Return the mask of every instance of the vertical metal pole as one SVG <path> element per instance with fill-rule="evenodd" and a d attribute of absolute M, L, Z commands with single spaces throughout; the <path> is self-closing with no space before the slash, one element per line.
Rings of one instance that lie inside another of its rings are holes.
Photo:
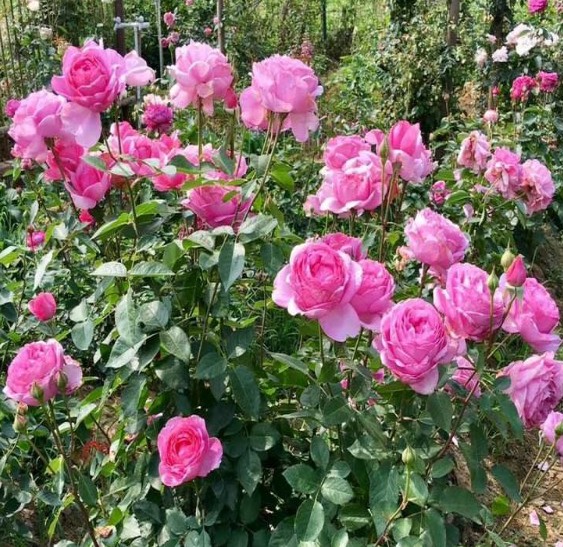
<path fill-rule="evenodd" d="M 162 78 L 164 74 L 164 57 L 162 43 L 162 21 L 161 4 L 160 0 L 155 0 L 155 5 L 157 28 L 157 33 L 159 53 L 159 59 L 160 77 Z"/>
<path fill-rule="evenodd" d="M 223 25 L 224 9 L 224 0 L 217 0 L 216 5 L 216 14 L 218 21 L 218 47 L 220 51 L 224 54 L 226 53 L 225 40 L 225 33 Z"/>
<path fill-rule="evenodd" d="M 116 28 L 116 49 L 121 55 L 125 55 L 125 33 L 123 28 Z M 124 21 L 124 9 L 123 0 L 115 0 L 115 17 L 120 19 L 120 21 Z"/>

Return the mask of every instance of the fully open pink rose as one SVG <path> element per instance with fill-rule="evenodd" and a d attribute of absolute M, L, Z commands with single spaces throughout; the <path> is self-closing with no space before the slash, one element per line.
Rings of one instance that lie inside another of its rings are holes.
<path fill-rule="evenodd" d="M 323 157 L 326 167 L 333 170 L 342 169 L 345 163 L 349 160 L 358 156 L 361 151 L 371 151 L 371 146 L 361 137 L 356 135 L 352 136 L 339 136 L 329 139 Z"/>
<path fill-rule="evenodd" d="M 510 94 L 511 98 L 514 102 L 525 102 L 528 100 L 530 93 L 538 89 L 539 86 L 537 81 L 530 76 L 524 75 L 518 77 L 513 81 Z"/>
<path fill-rule="evenodd" d="M 88 210 L 94 208 L 98 203 L 104 199 L 111 186 L 111 180 L 109 174 L 101 171 L 84 162 L 81 162 L 74 173 L 71 174 L 70 180 L 65 182 L 65 187 L 70 194 L 73 202 L 77 208 Z"/>
<path fill-rule="evenodd" d="M 462 141 L 461 148 L 457 160 L 458 165 L 465 167 L 471 170 L 475 173 L 479 173 L 485 170 L 489 158 L 491 154 L 490 149 L 490 144 L 486 136 L 479 131 L 472 131 L 468 137 Z"/>
<path fill-rule="evenodd" d="M 437 287 L 434 291 L 434 303 L 437 309 L 445 315 L 447 328 L 459 337 L 476 341 L 482 341 L 491 335 L 491 328 L 495 330 L 501 327 L 504 310 L 504 306 L 500 290 L 492 298 L 491 291 L 487 284 L 488 273 L 474 265 L 462 263 L 451 266 L 447 273 L 445 290 Z"/>
<path fill-rule="evenodd" d="M 209 437 L 204 419 L 195 415 L 187 417 L 176 417 L 169 420 L 159 434 L 157 442 L 160 459 L 159 472 L 163 484 L 170 487 L 175 487 L 199 477 L 205 477 L 212 471 L 218 468 L 222 460 L 223 450 L 221 443 L 217 438 Z"/>
<path fill-rule="evenodd" d="M 523 423 L 526 428 L 539 427 L 546 419 L 550 412 L 554 410 L 563 397 L 563 362 L 555 360 L 553 353 L 549 352 L 542 355 L 535 355 L 524 361 L 518 361 L 511 364 L 500 372 L 502 376 L 507 376 L 511 382 L 506 392 L 513 402 Z"/>
<path fill-rule="evenodd" d="M 559 78 L 558 74 L 554 72 L 550 73 L 548 72 L 540 71 L 537 75 L 537 79 L 539 83 L 540 91 L 546 93 L 553 93 L 557 89 L 559 82 Z"/>
<path fill-rule="evenodd" d="M 405 230 L 408 252 L 417 260 L 430 267 L 436 275 L 442 276 L 449 267 L 462 260 L 469 245 L 469 237 L 461 231 L 459 227 L 438 213 L 427 208 L 418 212 L 415 218 L 408 221 Z"/>
<path fill-rule="evenodd" d="M 394 280 L 383 264 L 369 259 L 365 259 L 358 261 L 363 273 L 360 287 L 350 302 L 356 311 L 363 327 L 372 331 L 378 332 L 380 325 L 382 316 L 390 309 L 393 304 L 392 300 L 395 288 Z"/>
<path fill-rule="evenodd" d="M 537 352 L 556 351 L 561 344 L 561 339 L 555 331 L 559 323 L 560 315 L 557 305 L 545 287 L 534 278 L 528 277 L 523 284 L 523 296 L 521 301 L 517 296 L 513 302 L 503 326 L 504 330 L 510 333 L 519 333 L 526 342 Z M 505 292 L 505 301 L 508 305 L 513 297 L 511 292 Z M 505 280 L 501 277 L 501 286 Z"/>
<path fill-rule="evenodd" d="M 75 172 L 82 158 L 86 151 L 82 146 L 73 142 L 58 141 L 53 148 L 48 152 L 46 160 L 47 168 L 44 173 L 44 178 L 50 182 L 68 180 L 73 172 Z"/>
<path fill-rule="evenodd" d="M 488 124 L 493 124 L 497 123 L 499 119 L 499 115 L 498 111 L 493 109 L 489 109 L 484 113 L 483 117 L 483 121 Z"/>
<path fill-rule="evenodd" d="M 341 251 L 349 255 L 354 260 L 358 261 L 367 257 L 367 253 L 364 251 L 362 239 L 349 236 L 343 233 L 337 232 L 339 233 L 334 233 L 328 234 L 319 239 L 321 241 L 337 251 Z"/>
<path fill-rule="evenodd" d="M 497 191 L 506 199 L 514 199 L 520 190 L 521 174 L 520 156 L 505 148 L 497 148 L 492 157 L 487 164 L 487 169 L 485 173 L 485 177 Z"/>
<path fill-rule="evenodd" d="M 529 160 L 522 164 L 521 177 L 521 189 L 523 193 L 523 201 L 526 208 L 526 212 L 530 215 L 536 212 L 544 210 L 552 203 L 555 192 L 555 187 L 551 173 L 547 167 L 538 160 Z"/>
<path fill-rule="evenodd" d="M 57 309 L 57 304 L 55 298 L 51 292 L 41 292 L 28 303 L 28 309 L 39 321 L 44 322 L 48 321 L 55 316 Z"/>
<path fill-rule="evenodd" d="M 251 86 L 243 91 L 240 98 L 242 120 L 246 126 L 255 129 L 267 129 L 270 112 L 278 115 L 278 125 L 277 130 L 292 130 L 297 141 L 304 142 L 308 139 L 309 133 L 318 129 L 318 123 L 316 99 L 323 91 L 313 70 L 301 61 L 287 56 L 275 55 L 253 65 Z M 280 129 L 279 123 L 281 117 L 283 121 Z"/>
<path fill-rule="evenodd" d="M 408 385 L 416 392 L 422 394 L 430 394 L 435 390 L 439 378 L 438 365 L 449 362 L 453 357 L 450 347 L 450 342 L 442 318 L 436 309 L 431 304 L 421 299 L 417 298 L 407 300 L 395 305 L 383 318 L 381 322 L 381 335 L 374 341 L 374 346 L 380 354 L 382 362 L 398 380 Z"/>
<path fill-rule="evenodd" d="M 563 456 L 563 436 L 560 432 L 563 427 L 563 413 L 551 411 L 541 426 L 541 430 L 546 441 L 550 444 L 555 446 L 560 456 Z"/>
<path fill-rule="evenodd" d="M 142 123 L 147 127 L 148 131 L 155 132 L 160 134 L 169 132 L 172 126 L 174 114 L 172 108 L 169 106 L 167 101 L 158 96 L 150 93 L 143 98 L 144 108 L 142 116 Z"/>
<path fill-rule="evenodd" d="M 214 228 L 220 226 L 231 226 L 236 227 L 240 223 L 247 213 L 251 205 L 251 200 L 242 201 L 242 197 L 240 187 L 217 185 L 204 185 L 191 190 L 188 195 L 188 198 L 182 201 L 182 205 L 193 212 L 202 221 L 208 226 Z M 226 202 L 225 198 L 230 195 L 230 197 Z"/>
<path fill-rule="evenodd" d="M 480 378 L 472 363 L 466 358 L 461 356 L 454 359 L 457 367 L 450 380 L 452 382 L 464 389 L 468 393 L 472 392 L 474 397 L 479 398 L 481 395 L 481 390 L 479 386 Z M 449 386 L 444 387 L 448 392 L 452 393 L 453 389 Z"/>
<path fill-rule="evenodd" d="M 176 82 L 171 89 L 170 95 L 172 104 L 179 108 L 185 108 L 190 105 L 196 106 L 201 103 L 204 112 L 208 115 L 212 115 L 214 111 L 214 101 L 224 101 L 232 86 L 233 80 L 232 68 L 227 59 L 220 51 L 206 44 L 192 41 L 188 44 L 176 49 L 176 63 L 169 68 L 170 73 Z"/>
<path fill-rule="evenodd" d="M 123 65 L 120 76 L 125 81 L 126 85 L 133 87 L 143 87 L 155 80 L 155 73 L 153 69 L 148 66 L 146 61 L 138 55 L 137 51 L 133 50 L 123 57 Z"/>
<path fill-rule="evenodd" d="M 291 315 L 303 315 L 311 319 L 318 320 L 325 334 L 334 340 L 342 342 L 349 337 L 357 336 L 361 328 L 361 323 L 357 313 L 350 302 L 361 285 L 362 275 L 362 268 L 345 253 L 334 249 L 322 242 L 309 242 L 295 247 L 291 253 L 290 262 L 277 275 L 274 281 L 273 301 L 279 306 L 286 308 Z"/>
<path fill-rule="evenodd" d="M 37 406 L 41 403 L 30 394 L 34 384 L 43 392 L 43 401 L 47 401 L 57 396 L 58 390 L 56 383 L 58 373 L 62 371 L 65 363 L 63 348 L 56 340 L 52 339 L 45 342 L 41 341 L 27 344 L 20 349 L 8 368 L 7 378 L 4 393 L 10 398 L 27 404 L 31 406 Z"/>

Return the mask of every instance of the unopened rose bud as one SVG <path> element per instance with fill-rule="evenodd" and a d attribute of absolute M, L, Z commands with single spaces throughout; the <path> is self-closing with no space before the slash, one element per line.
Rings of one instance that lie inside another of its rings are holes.
<path fill-rule="evenodd" d="M 499 281 L 499 280 L 494 270 L 493 270 L 487 279 L 487 284 L 490 290 L 493 291 L 498 287 Z"/>
<path fill-rule="evenodd" d="M 37 400 L 39 403 L 43 403 L 44 395 L 44 391 L 42 387 L 36 383 L 33 383 L 30 392 L 33 398 Z"/>
<path fill-rule="evenodd" d="M 402 462 L 408 467 L 415 463 L 416 458 L 416 454 L 415 453 L 411 447 L 408 447 L 403 450 L 402 455 Z"/>
<path fill-rule="evenodd" d="M 555 431 L 556 436 L 559 437 L 563 435 L 563 421 L 556 426 Z"/>
<path fill-rule="evenodd" d="M 505 252 L 503 254 L 501 258 L 501 264 L 504 270 L 506 271 L 510 266 L 514 260 L 515 259 L 515 255 L 510 251 L 510 248 L 507 248 Z"/>
<path fill-rule="evenodd" d="M 68 384 L 68 379 L 67 375 L 63 372 L 62 371 L 57 373 L 56 378 L 56 385 L 59 391 L 64 394 L 66 392 Z"/>
<path fill-rule="evenodd" d="M 13 428 L 16 433 L 24 434 L 27 430 L 27 426 L 28 422 L 26 416 L 25 416 L 21 414 L 16 414 L 13 424 Z"/>
<path fill-rule="evenodd" d="M 384 165 L 389 157 L 390 150 L 388 141 L 387 136 L 385 136 L 381 144 L 379 151 L 379 157 L 380 155 L 382 165 Z"/>
<path fill-rule="evenodd" d="M 507 283 L 513 287 L 521 287 L 526 280 L 527 276 L 527 271 L 523 259 L 521 255 L 518 255 L 514 260 L 506 272 L 506 279 Z"/>

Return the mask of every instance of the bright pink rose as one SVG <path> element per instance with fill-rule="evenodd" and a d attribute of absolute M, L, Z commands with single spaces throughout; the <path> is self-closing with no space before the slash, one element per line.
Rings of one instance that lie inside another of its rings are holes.
<path fill-rule="evenodd" d="M 21 101 L 17 99 L 9 99 L 6 104 L 4 108 L 4 112 L 7 117 L 9 118 L 13 118 L 15 114 L 21 103 Z"/>
<path fill-rule="evenodd" d="M 42 292 L 29 301 L 28 306 L 29 310 L 35 318 L 42 322 L 48 321 L 56 315 L 57 307 L 56 301 L 52 293 L 48 292 Z"/>
<path fill-rule="evenodd" d="M 495 330 L 501 327 L 504 310 L 502 295 L 499 290 L 492 299 L 491 291 L 487 283 L 488 273 L 474 265 L 464 263 L 451 266 L 447 272 L 445 289 L 439 288 L 434 289 L 434 303 L 436 307 L 446 318 L 446 325 L 450 331 L 459 337 L 476 341 L 482 341 L 491 335 L 491 328 Z"/>
<path fill-rule="evenodd" d="M 540 91 L 547 93 L 553 93 L 557 89 L 559 82 L 559 77 L 557 73 L 550 73 L 541 71 L 537 74 L 537 78 L 540 87 Z"/>
<path fill-rule="evenodd" d="M 393 304 L 392 300 L 395 288 L 394 280 L 383 264 L 369 259 L 365 259 L 358 262 L 362 269 L 362 281 L 358 290 L 350 302 L 356 311 L 363 327 L 378 333 L 382 316 L 390 309 Z"/>
<path fill-rule="evenodd" d="M 86 227 L 92 226 L 96 223 L 95 218 L 90 214 L 88 210 L 82 210 L 79 215 L 79 220 L 82 224 L 86 224 L 88 226 Z"/>
<path fill-rule="evenodd" d="M 383 318 L 381 322 L 381 333 L 374 343 L 374 347 L 380 354 L 382 362 L 398 380 L 408 385 L 416 392 L 422 394 L 431 394 L 435 389 L 439 380 L 438 365 L 451 361 L 452 355 L 449 346 L 449 341 L 443 321 L 437 310 L 431 304 L 421 299 L 417 298 L 403 301 L 393 307 Z"/>
<path fill-rule="evenodd" d="M 481 397 L 481 390 L 479 386 L 480 378 L 472 363 L 464 357 L 459 356 L 454 359 L 457 367 L 450 380 L 462 388 L 468 393 L 473 392 L 473 396 L 477 398 Z M 451 387 L 447 385 L 445 388 L 448 392 L 452 393 L 453 391 Z"/>
<path fill-rule="evenodd" d="M 462 260 L 469 245 L 469 237 L 461 231 L 459 227 L 438 213 L 427 208 L 418 212 L 415 218 L 408 221 L 405 230 L 405 235 L 409 252 L 417 260 L 430 267 L 436 275 L 442 276 L 449 267 Z"/>
<path fill-rule="evenodd" d="M 451 195 L 451 191 L 447 187 L 445 181 L 441 180 L 437 181 L 432 185 L 430 195 L 431 193 L 431 199 L 434 204 L 438 206 L 442 206 L 450 195 Z"/>
<path fill-rule="evenodd" d="M 506 271 L 505 277 L 508 284 L 513 287 L 521 287 L 525 283 L 527 276 L 527 272 L 525 264 L 522 256 L 518 255 L 513 261 Z"/>
<path fill-rule="evenodd" d="M 170 94 L 172 104 L 179 108 L 185 108 L 190 105 L 196 106 L 200 104 L 207 115 L 213 115 L 215 100 L 221 101 L 225 100 L 227 93 L 232 88 L 233 78 L 232 68 L 227 59 L 220 51 L 206 44 L 192 41 L 188 44 L 176 49 L 176 64 L 169 67 L 170 73 L 176 82 L 171 89 Z"/>
<path fill-rule="evenodd" d="M 219 467 L 223 456 L 223 450 L 220 440 L 214 437 L 209 437 L 204 419 L 195 415 L 187 417 L 176 417 L 169 420 L 159 434 L 157 442 L 160 459 L 159 472 L 163 484 L 170 487 L 175 487 L 199 477 L 205 477 L 212 471 Z"/>
<path fill-rule="evenodd" d="M 557 351 L 561 343 L 560 337 L 554 332 L 559 323 L 560 316 L 558 306 L 545 287 L 534 278 L 528 277 L 523 284 L 523 296 L 521 300 L 517 297 L 513 302 L 503 326 L 504 331 L 511 333 L 519 333 L 526 342 L 537 352 Z M 511 292 L 506 292 L 504 301 L 508 304 L 512 299 Z M 505 280 L 504 275 L 500 285 Z"/>
<path fill-rule="evenodd" d="M 487 169 L 485 173 L 485 177 L 497 191 L 506 199 L 514 199 L 520 190 L 521 174 L 520 156 L 505 148 L 497 148 L 494 152 L 492 157 L 487 164 Z"/>
<path fill-rule="evenodd" d="M 174 13 L 170 12 L 166 12 L 163 16 L 163 20 L 165 24 L 168 28 L 170 28 L 174 26 L 176 22 L 176 17 Z"/>
<path fill-rule="evenodd" d="M 544 210 L 552 203 L 555 191 L 555 187 L 550 170 L 538 160 L 528 160 L 522 164 L 521 177 L 521 189 L 523 192 L 523 201 L 528 215 Z"/>
<path fill-rule="evenodd" d="M 84 162 L 81 162 L 74 173 L 72 173 L 69 181 L 65 181 L 65 186 L 71 197 L 73 202 L 77 208 L 89 210 L 95 207 L 98 203 L 104 199 L 111 186 L 111 180 L 109 174 L 101 171 Z"/>
<path fill-rule="evenodd" d="M 317 113 L 316 98 L 324 92 L 313 70 L 301 61 L 287 56 L 275 55 L 253 65 L 251 86 L 243 91 L 240 98 L 242 120 L 247 127 L 258 129 L 267 129 L 268 125 L 269 113 L 279 114 L 277 124 L 283 117 L 283 124 L 274 129 L 283 131 L 291 129 L 298 142 L 304 142 L 308 139 L 309 133 L 316 130 L 319 124 Z"/>
<path fill-rule="evenodd" d="M 488 124 L 495 124 L 497 123 L 499 119 L 499 115 L 498 111 L 493 109 L 489 109 L 484 113 L 483 117 L 483 121 Z"/>
<path fill-rule="evenodd" d="M 541 425 L 541 430 L 546 441 L 550 444 L 555 446 L 560 456 L 563 456 L 563 437 L 561 434 L 561 430 L 563 430 L 563 413 L 553 411 L 549 413 L 546 419 Z"/>
<path fill-rule="evenodd" d="M 29 249 L 33 252 L 37 252 L 44 244 L 46 240 L 46 236 L 45 232 L 41 231 L 37 231 L 32 228 L 30 228 L 27 233 L 26 240 L 26 244 Z"/>
<path fill-rule="evenodd" d="M 65 364 L 64 351 L 61 345 L 56 340 L 52 339 L 45 342 L 41 341 L 27 344 L 20 349 L 8 368 L 6 385 L 3 391 L 7 397 L 31 406 L 39 406 L 40 402 L 31 395 L 32 388 L 36 385 L 38 390 L 43 392 L 43 401 L 47 401 L 55 397 L 58 392 L 56 380 L 58 373 L 62 372 Z"/>
<path fill-rule="evenodd" d="M 214 228 L 220 226 L 233 226 L 235 229 L 240 223 L 247 213 L 251 205 L 251 199 L 242 202 L 242 196 L 240 187 L 217 185 L 203 185 L 189 191 L 187 199 L 182 201 L 182 205 L 186 208 L 190 210 L 209 227 Z M 226 202 L 224 198 L 231 193 L 231 197 Z"/>
<path fill-rule="evenodd" d="M 274 281 L 273 301 L 279 306 L 286 308 L 291 315 L 303 315 L 311 319 L 318 320 L 325 334 L 336 341 L 343 342 L 349 337 L 357 336 L 361 328 L 361 323 L 357 313 L 350 302 L 360 287 L 362 278 L 362 268 L 345 253 L 333 249 L 322 242 L 309 242 L 295 247 L 291 253 L 290 262 L 279 272 Z"/>
<path fill-rule="evenodd" d="M 354 260 L 358 261 L 367 258 L 367 254 L 364 250 L 362 241 L 360 238 L 352 237 L 339 232 L 337 233 L 328 234 L 320 238 L 321 242 L 326 244 L 335 250 L 343 252 L 349 255 Z"/>
<path fill-rule="evenodd" d="M 513 81 L 510 96 L 511 94 L 511 99 L 515 102 L 525 102 L 528 100 L 530 92 L 534 91 L 538 87 L 538 83 L 535 79 L 527 75 L 523 75 L 518 77 Z"/>
<path fill-rule="evenodd" d="M 549 1 L 547 0 L 528 0 L 528 9 L 531 14 L 541 13 L 547 9 Z"/>
<path fill-rule="evenodd" d="M 362 138 L 358 136 L 339 136 L 329 139 L 323 157 L 326 166 L 330 169 L 337 170 L 342 169 L 347 161 L 358 156 L 361 151 L 371 151 L 371 146 Z"/>
<path fill-rule="evenodd" d="M 563 396 L 563 362 L 555 360 L 553 353 L 548 352 L 541 355 L 534 355 L 524 361 L 514 362 L 501 371 L 500 375 L 508 377 L 511 382 L 506 392 L 514 404 L 523 423 L 524 427 L 529 428 L 539 427 L 546 419 L 549 414 L 559 403 Z"/>
<path fill-rule="evenodd" d="M 66 179 L 68 180 L 81 162 L 82 157 L 86 151 L 83 147 L 73 142 L 57 141 L 53 149 L 48 152 L 46 162 L 48 167 L 44 173 L 45 180 L 52 182 Z"/>
<path fill-rule="evenodd" d="M 461 148 L 457 160 L 458 165 L 471 169 L 475 173 L 479 173 L 485 170 L 488 160 L 491 155 L 490 148 L 490 144 L 486 136 L 479 131 L 472 131 L 468 137 L 462 141 Z"/>

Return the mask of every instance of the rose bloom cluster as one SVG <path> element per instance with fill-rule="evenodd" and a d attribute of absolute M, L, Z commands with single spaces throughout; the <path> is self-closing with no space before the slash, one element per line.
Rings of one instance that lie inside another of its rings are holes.
<path fill-rule="evenodd" d="M 491 152 L 491 147 L 486 135 L 478 131 L 474 131 L 462 141 L 461 148 L 457 158 L 458 165 L 469 169 L 476 174 L 483 174 L 494 190 L 504 198 L 510 200 L 521 200 L 529 215 L 544 210 L 551 204 L 555 191 L 555 187 L 551 173 L 547 167 L 536 159 L 528 160 L 522 163 L 520 155 L 506 148 L 500 147 Z"/>
<path fill-rule="evenodd" d="M 506 37 L 505 43 L 508 48 L 513 48 L 518 56 L 523 57 L 529 55 L 532 50 L 539 47 L 552 48 L 559 44 L 560 38 L 556 33 L 550 32 L 543 29 L 537 29 L 528 24 L 521 23 L 514 28 Z M 530 0 L 530 2 L 543 2 L 546 0 Z"/>

